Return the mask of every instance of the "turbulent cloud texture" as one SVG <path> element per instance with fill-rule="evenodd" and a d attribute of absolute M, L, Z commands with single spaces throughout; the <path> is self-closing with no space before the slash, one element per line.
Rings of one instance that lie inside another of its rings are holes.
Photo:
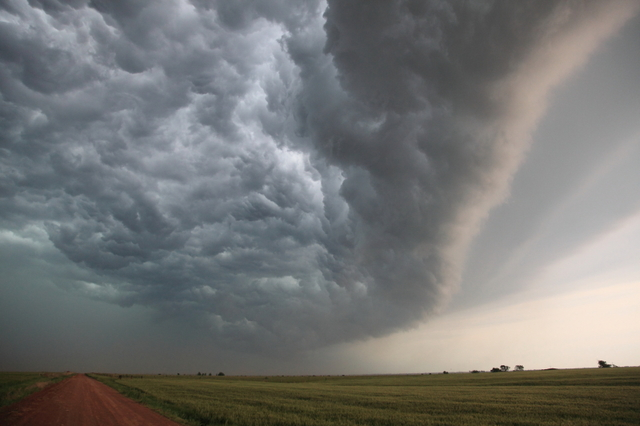
<path fill-rule="evenodd" d="M 165 315 L 187 316 L 222 341 L 239 347 L 299 349 L 382 334 L 414 325 L 443 304 L 458 284 L 466 248 L 491 207 L 504 198 L 511 178 L 529 144 L 530 133 L 543 112 L 547 92 L 586 58 L 602 39 L 621 25 L 636 10 L 635 2 L 553 1 L 323 1 L 103 1 L 11 0 L 0 5 L 0 221 L 5 233 L 36 239 L 39 234 L 93 279 L 69 279 L 61 286 L 123 306 L 138 304 L 153 307 Z"/>

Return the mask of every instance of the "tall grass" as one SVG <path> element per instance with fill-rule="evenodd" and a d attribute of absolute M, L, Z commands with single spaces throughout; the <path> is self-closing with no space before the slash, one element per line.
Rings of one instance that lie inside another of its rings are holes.
<path fill-rule="evenodd" d="M 131 393 L 150 401 L 156 410 L 171 413 L 173 418 L 190 425 L 213 425 L 217 424 L 262 426 L 281 425 L 558 425 L 640 425 L 640 368 L 619 368 L 471 374 L 396 376 L 306 377 L 266 377 L 148 376 L 135 378 L 95 376 Z"/>

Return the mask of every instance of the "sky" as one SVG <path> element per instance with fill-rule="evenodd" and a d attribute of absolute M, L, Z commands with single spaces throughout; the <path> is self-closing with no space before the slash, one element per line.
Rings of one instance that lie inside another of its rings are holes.
<path fill-rule="evenodd" d="M 640 365 L 640 25 L 640 2 L 634 0 L 592 1 L 414 1 L 326 0 L 159 1 L 7 0 L 0 9 L 0 370 L 166 373 L 287 374 L 374 374 L 485 370 L 504 364 L 528 369 L 596 367 L 599 359 L 618 365 Z"/>

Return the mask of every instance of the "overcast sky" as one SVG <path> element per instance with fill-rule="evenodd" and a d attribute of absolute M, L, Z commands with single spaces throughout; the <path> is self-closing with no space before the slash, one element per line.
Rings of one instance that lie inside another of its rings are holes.
<path fill-rule="evenodd" d="M 589 1 L 414 1 L 328 0 L 159 1 L 7 0 L 0 9 L 0 369 L 186 373 L 224 371 L 228 374 L 335 374 L 461 371 L 522 363 L 526 368 L 595 367 L 600 358 L 619 365 L 640 365 L 640 4 L 636 0 Z"/>

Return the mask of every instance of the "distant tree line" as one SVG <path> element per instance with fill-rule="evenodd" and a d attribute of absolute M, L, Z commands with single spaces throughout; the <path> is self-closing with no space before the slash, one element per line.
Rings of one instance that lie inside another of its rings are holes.
<path fill-rule="evenodd" d="M 198 371 L 197 376 L 212 376 L 212 373 L 203 373 L 199 372 Z M 221 377 L 226 375 L 222 372 L 220 372 L 215 375 Z M 178 374 L 179 376 L 179 373 Z"/>
<path fill-rule="evenodd" d="M 502 365 L 499 367 L 495 367 L 490 370 L 492 372 L 507 372 L 510 370 L 510 366 L 506 365 Z M 523 365 L 516 365 L 514 371 L 523 371 L 524 369 Z"/>
<path fill-rule="evenodd" d="M 490 371 L 495 373 L 498 372 L 507 372 L 510 370 L 510 366 L 504 365 L 499 366 L 501 367 L 493 367 Z M 605 368 L 618 367 L 614 364 L 610 364 L 603 360 L 598 360 L 598 368 Z M 516 365 L 513 371 L 524 371 L 524 365 Z M 480 371 L 476 370 L 472 370 L 471 373 L 480 373 Z M 552 368 L 548 370 L 555 370 L 555 368 Z"/>

